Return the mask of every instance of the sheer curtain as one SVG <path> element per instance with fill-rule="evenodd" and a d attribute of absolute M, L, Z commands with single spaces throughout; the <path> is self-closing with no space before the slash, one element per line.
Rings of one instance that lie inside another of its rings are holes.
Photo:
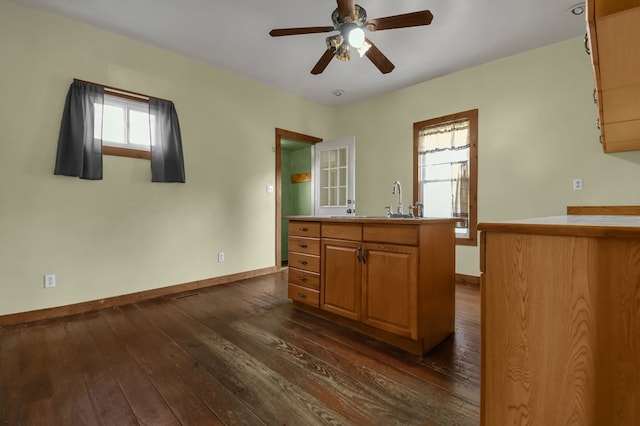
<path fill-rule="evenodd" d="M 153 98 L 149 98 L 149 107 L 151 132 L 151 160 L 152 182 L 185 182 L 185 175 L 180 128 L 176 111 L 173 102 Z"/>
<path fill-rule="evenodd" d="M 97 180 L 102 179 L 103 170 L 102 165 L 102 137 L 95 137 L 94 132 L 95 125 L 101 128 L 102 116 L 95 117 L 95 104 L 102 105 L 104 97 L 104 88 L 87 82 L 74 81 L 71 85 L 67 94 L 60 131 L 54 174 L 78 177 L 82 179 Z"/>
<path fill-rule="evenodd" d="M 451 217 L 462 218 L 466 220 L 455 225 L 459 228 L 467 228 L 469 211 L 469 120 L 463 120 L 439 124 L 420 129 L 418 137 L 419 181 L 425 204 L 425 208 L 435 210 L 434 206 L 430 207 L 427 203 L 435 203 L 444 209 L 448 209 Z"/>
<path fill-rule="evenodd" d="M 456 222 L 456 228 L 468 228 L 469 196 L 469 185 L 468 162 L 451 163 L 453 181 L 452 179 L 452 217 L 457 218 L 464 218 L 465 222 Z"/>

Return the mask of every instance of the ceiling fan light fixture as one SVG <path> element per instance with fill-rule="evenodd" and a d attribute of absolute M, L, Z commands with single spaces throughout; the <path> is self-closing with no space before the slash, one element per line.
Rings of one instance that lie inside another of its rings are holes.
<path fill-rule="evenodd" d="M 355 27 L 349 31 L 348 36 L 348 41 L 351 46 L 359 50 L 365 43 L 365 34 L 363 29 L 359 27 Z"/>

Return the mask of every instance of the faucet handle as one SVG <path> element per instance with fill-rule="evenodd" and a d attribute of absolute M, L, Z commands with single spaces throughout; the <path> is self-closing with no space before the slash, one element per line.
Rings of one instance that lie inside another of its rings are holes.
<path fill-rule="evenodd" d="M 418 202 L 415 202 L 414 208 L 418 208 L 418 217 L 424 217 L 424 203 L 420 201 L 416 201 Z"/>
<path fill-rule="evenodd" d="M 387 217 L 390 217 L 391 215 L 391 207 L 392 206 L 388 205 L 384 207 L 387 211 L 386 213 Z"/>

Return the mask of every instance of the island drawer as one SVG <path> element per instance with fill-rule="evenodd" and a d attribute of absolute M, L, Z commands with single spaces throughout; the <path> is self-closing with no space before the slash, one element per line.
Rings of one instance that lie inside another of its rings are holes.
<path fill-rule="evenodd" d="M 418 226 L 404 225 L 393 225 L 365 224 L 363 228 L 363 241 L 396 244 L 413 245 L 417 246 L 419 242 L 419 231 Z"/>
<path fill-rule="evenodd" d="M 319 273 L 320 271 L 320 260 L 319 256 L 307 255 L 293 252 L 289 252 L 289 256 L 288 261 L 290 267 L 301 269 L 312 272 Z"/>
<path fill-rule="evenodd" d="M 315 307 L 319 307 L 319 291 L 314 290 L 304 287 L 298 286 L 294 284 L 288 284 L 288 298 L 303 303 L 308 304 Z"/>
<path fill-rule="evenodd" d="M 300 286 L 318 290 L 320 286 L 320 278 L 319 274 L 295 268 L 290 267 L 288 271 L 288 283 L 295 284 Z"/>
<path fill-rule="evenodd" d="M 290 220 L 289 227 L 289 235 L 292 236 L 317 237 L 316 238 L 320 237 L 321 229 L 321 223 L 319 222 L 292 221 L 291 221 Z"/>
<path fill-rule="evenodd" d="M 320 255 L 320 240 L 316 238 L 312 238 L 300 237 L 294 236 L 296 237 L 290 237 L 288 242 L 289 246 L 289 251 L 302 253 L 316 255 Z"/>
<path fill-rule="evenodd" d="M 358 223 L 324 223 L 322 229 L 322 237 L 325 238 L 358 241 L 362 241 L 362 224 Z"/>

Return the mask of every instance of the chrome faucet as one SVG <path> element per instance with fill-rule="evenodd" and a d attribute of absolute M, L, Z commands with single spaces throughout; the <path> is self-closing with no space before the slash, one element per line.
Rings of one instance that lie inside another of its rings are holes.
<path fill-rule="evenodd" d="M 395 181 L 393 185 L 392 194 L 395 195 L 397 190 L 398 197 L 398 201 L 397 212 L 399 215 L 403 215 L 402 198 L 402 190 L 401 185 L 399 181 Z"/>

